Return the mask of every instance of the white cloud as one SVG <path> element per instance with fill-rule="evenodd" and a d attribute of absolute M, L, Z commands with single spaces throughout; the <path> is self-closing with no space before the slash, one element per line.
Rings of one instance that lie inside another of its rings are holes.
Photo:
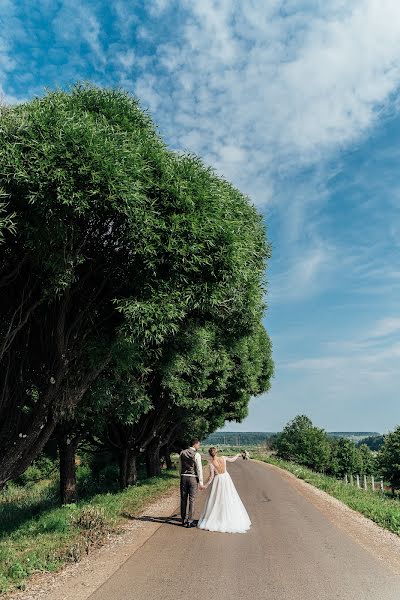
<path fill-rule="evenodd" d="M 375 338 L 382 337 L 396 333 L 400 333 L 400 317 L 388 317 L 379 321 L 374 328 L 370 333 L 370 337 Z"/>
<path fill-rule="evenodd" d="M 115 58 L 125 69 L 131 69 L 135 62 L 136 56 L 135 58 L 135 53 L 133 49 L 128 49 L 127 51 L 121 52 L 116 53 Z"/>
<path fill-rule="evenodd" d="M 394 0 L 359 0 L 351 4 L 327 0 L 323 16 L 318 11 L 315 2 L 312 11 L 292 6 L 285 16 L 272 0 L 263 3 L 226 0 L 203 0 L 195 3 L 185 0 L 177 4 L 186 14 L 186 19 L 172 40 L 159 46 L 154 65 L 162 65 L 166 72 L 159 72 L 155 82 L 152 73 L 143 76 L 140 86 L 146 85 L 162 97 L 167 87 L 171 90 L 172 102 L 165 105 L 164 128 L 169 138 L 179 143 L 176 132 L 182 133 L 182 126 L 202 134 L 193 150 L 200 153 L 248 192 L 255 191 L 254 180 L 274 178 L 276 169 L 282 171 L 319 160 L 324 153 L 334 151 L 362 135 L 375 121 L 381 105 L 389 102 L 390 95 L 397 89 L 400 78 L 400 5 Z M 243 168 L 247 173 L 237 175 L 237 160 L 226 155 L 224 149 L 230 146 L 239 147 L 243 153 Z"/>
<path fill-rule="evenodd" d="M 271 287 L 268 291 L 268 300 L 269 304 L 275 304 L 285 302 L 291 302 L 304 299 L 312 295 L 318 289 L 331 285 L 331 273 L 337 266 L 335 253 L 327 247 L 320 245 L 315 247 L 305 250 L 305 254 L 297 257 L 287 270 L 283 270 L 273 278 Z"/>
<path fill-rule="evenodd" d="M 96 71 L 100 71 L 104 69 L 107 61 L 107 54 L 101 39 L 102 27 L 99 19 L 91 8 L 82 4 L 78 4 L 72 0 L 64 0 L 61 8 L 57 13 L 52 22 L 53 29 L 58 39 L 70 44 L 71 50 L 76 57 L 78 64 L 73 67 L 77 69 L 81 58 L 80 54 L 82 41 L 86 42 L 91 52 L 88 57 L 93 66 Z"/>
<path fill-rule="evenodd" d="M 157 3 L 156 10 L 150 10 L 151 23 L 143 33 L 157 43 L 157 18 L 173 27 L 173 34 L 162 38 L 154 55 L 148 55 L 148 66 L 134 86 L 134 90 L 154 114 L 163 134 L 174 148 L 195 151 L 263 208 L 279 220 L 279 253 L 286 261 L 277 280 L 274 275 L 269 289 L 278 298 L 287 297 L 298 298 L 317 293 L 319 286 L 327 283 L 335 268 L 333 250 L 355 271 L 365 268 L 365 258 L 371 259 L 371 247 L 366 247 L 364 256 L 357 257 L 352 247 L 353 260 L 335 247 L 338 243 L 326 240 L 321 228 L 319 213 L 328 199 L 324 183 L 332 174 L 325 165 L 337 152 L 363 138 L 385 113 L 399 109 L 395 97 L 400 81 L 400 4 L 395 0 L 328 0 L 322 4 L 315 1 L 304 3 L 290 1 L 278 6 L 275 1 L 203 0 L 199 2 L 182 1 Z M 312 167 L 316 172 L 307 180 L 288 182 L 301 168 Z M 377 258 L 376 267 L 384 280 L 384 268 Z M 375 286 L 370 289 L 375 295 L 380 288 Z"/>

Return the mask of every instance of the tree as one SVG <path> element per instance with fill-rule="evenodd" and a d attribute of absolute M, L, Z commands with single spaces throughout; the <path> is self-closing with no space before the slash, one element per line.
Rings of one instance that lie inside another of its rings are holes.
<path fill-rule="evenodd" d="M 223 424 L 227 420 L 242 420 L 246 415 L 250 397 L 268 390 L 273 372 L 273 364 L 269 337 L 260 322 L 253 323 L 253 332 L 244 337 L 242 331 L 235 341 L 231 329 L 231 338 L 213 322 L 201 327 L 193 321 L 185 326 L 159 349 L 158 360 L 147 366 L 143 365 L 136 376 L 135 386 L 131 383 L 126 387 L 113 385 L 110 406 L 113 413 L 106 416 L 104 421 L 105 433 L 98 435 L 126 458 L 131 470 L 136 471 L 134 464 L 137 458 L 144 453 L 149 477 L 158 474 L 160 466 L 160 453 L 162 448 L 168 448 L 187 431 L 191 430 L 187 423 L 196 423 L 202 431 L 193 431 L 193 435 L 207 434 Z M 125 487 L 136 481 L 121 475 L 121 486 Z M 138 401 L 143 398 L 143 405 L 138 412 Z"/>
<path fill-rule="evenodd" d="M 277 449 L 277 455 L 285 460 L 293 461 L 305 465 L 315 470 L 324 471 L 328 463 L 330 449 L 328 439 L 324 430 L 313 426 L 312 421 L 306 415 L 298 415 L 286 425 L 281 433 L 275 441 L 275 445 Z"/>
<path fill-rule="evenodd" d="M 141 111 L 136 100 L 124 92 L 78 84 L 68 93 L 60 90 L 14 107 L 1 109 L 0 152 L 1 183 L 7 200 L 8 227 L 0 226 L 4 241 L 0 261 L 0 284 L 4 290 L 0 302 L 2 344 L 0 350 L 0 486 L 23 471 L 41 450 L 59 421 L 72 418 L 101 376 L 113 386 L 114 372 L 121 358 L 120 347 L 132 346 L 134 357 L 145 356 L 145 371 L 136 379 L 136 366 L 131 366 L 141 395 L 149 399 L 152 411 L 136 416 L 139 433 L 135 438 L 135 449 L 147 447 L 168 419 L 168 396 L 162 387 L 163 375 L 157 366 L 171 340 L 193 322 L 200 326 L 217 321 L 224 336 L 244 339 L 261 320 L 264 268 L 270 251 L 261 217 L 247 198 L 193 156 L 178 156 L 169 151 L 159 138 L 149 117 Z M 264 378 L 268 379 L 270 367 L 265 367 Z M 121 452 L 132 439 L 129 433 Z M 127 395 L 118 388 L 117 398 Z"/>
<path fill-rule="evenodd" d="M 357 453 L 359 457 L 359 461 L 360 465 L 359 473 L 362 475 L 371 475 L 376 473 L 376 461 L 374 453 L 370 449 L 367 444 L 357 445 Z"/>
<path fill-rule="evenodd" d="M 329 465 L 329 472 L 337 477 L 342 477 L 346 474 L 353 474 L 361 472 L 361 455 L 358 454 L 356 446 L 353 440 L 346 438 L 335 438 L 330 442 L 331 446 L 331 451 Z"/>
<path fill-rule="evenodd" d="M 400 425 L 394 431 L 384 436 L 384 441 L 377 454 L 377 460 L 378 468 L 381 474 L 390 484 L 392 488 L 392 492 L 394 493 L 396 489 L 400 489 Z"/>
<path fill-rule="evenodd" d="M 383 443 L 384 439 L 384 435 L 378 435 L 374 436 L 370 436 L 362 439 L 357 443 L 357 446 L 366 445 L 367 445 L 370 450 L 375 451 L 379 450 L 379 449 Z"/>

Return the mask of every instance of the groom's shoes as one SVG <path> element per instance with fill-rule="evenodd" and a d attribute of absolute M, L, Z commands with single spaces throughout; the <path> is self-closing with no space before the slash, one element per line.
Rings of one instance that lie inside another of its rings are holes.
<path fill-rule="evenodd" d="M 196 527 L 196 524 L 192 521 L 187 521 L 186 526 L 188 528 Z"/>

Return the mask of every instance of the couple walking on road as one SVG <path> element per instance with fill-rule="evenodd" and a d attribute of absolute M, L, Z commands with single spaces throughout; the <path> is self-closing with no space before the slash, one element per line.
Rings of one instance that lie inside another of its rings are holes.
<path fill-rule="evenodd" d="M 204 508 L 197 524 L 198 528 L 210 531 L 230 533 L 244 533 L 251 527 L 251 521 L 226 467 L 226 462 L 233 462 L 241 456 L 247 459 L 247 455 L 240 453 L 232 457 L 223 456 L 217 457 L 217 450 L 214 446 L 209 449 L 210 459 L 209 463 L 210 473 L 208 481 L 204 484 L 202 462 L 199 450 L 201 445 L 199 439 L 191 439 L 191 446 L 180 453 L 179 462 L 182 525 L 190 528 L 195 526 L 193 519 L 194 506 L 198 489 L 205 490 L 212 484 L 210 493 L 206 501 Z"/>

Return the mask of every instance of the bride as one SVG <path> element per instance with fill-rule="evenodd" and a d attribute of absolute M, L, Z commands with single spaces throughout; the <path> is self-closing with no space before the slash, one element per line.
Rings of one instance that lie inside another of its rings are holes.
<path fill-rule="evenodd" d="M 232 462 L 241 456 L 241 454 L 231 457 L 227 457 L 223 456 L 218 459 L 216 447 L 213 447 L 208 450 L 211 457 L 210 468 L 210 476 L 204 487 L 207 488 L 212 482 L 212 487 L 204 508 L 197 525 L 198 528 L 213 531 L 231 533 L 244 533 L 250 528 L 251 522 L 248 514 L 243 504 L 231 478 L 226 468 L 226 462 Z"/>

